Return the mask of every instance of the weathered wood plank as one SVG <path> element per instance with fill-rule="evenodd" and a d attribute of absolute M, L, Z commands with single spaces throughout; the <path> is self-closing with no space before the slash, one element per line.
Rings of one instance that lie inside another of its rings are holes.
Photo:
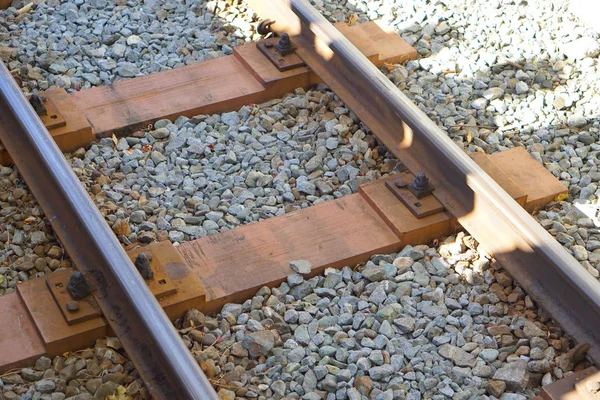
<path fill-rule="evenodd" d="M 61 115 L 66 122 L 65 126 L 50 129 L 49 131 L 56 143 L 63 152 L 71 152 L 92 142 L 95 138 L 92 127 L 72 97 L 63 89 L 57 89 L 44 92 L 43 96 L 51 98 L 54 106 L 60 111 Z M 7 165 L 12 163 L 12 158 L 0 142 L 0 165 Z"/>
<path fill-rule="evenodd" d="M 391 29 L 387 27 L 380 21 L 372 21 L 361 24 L 348 25 L 342 21 L 333 25 L 345 36 L 372 62 L 377 66 L 381 66 L 385 63 L 400 63 L 417 58 L 417 51 L 405 41 L 395 32 Z"/>
<path fill-rule="evenodd" d="M 385 182 L 394 176 L 361 186 L 360 193 L 196 240 L 176 247 L 167 241 L 129 250 L 132 260 L 139 252 L 152 253 L 152 267 L 160 266 L 168 275 L 177 290 L 174 294 L 161 297 L 159 301 L 171 319 L 175 319 L 188 309 L 194 307 L 204 312 L 218 311 L 223 304 L 230 302 L 243 302 L 264 285 L 275 286 L 295 272 L 288 266 L 291 260 L 306 259 L 313 265 L 312 275 L 320 274 L 326 266 L 338 268 L 366 261 L 372 254 L 394 252 L 409 244 L 421 244 L 460 228 L 453 216 L 444 211 L 418 220 L 385 186 Z M 10 348 L 15 350 L 9 353 L 0 352 L 0 373 L 15 365 L 20 365 L 43 353 L 53 355 L 92 344 L 98 338 L 110 332 L 104 318 L 96 318 L 73 325 L 67 325 L 43 278 L 32 279 L 17 286 L 18 293 L 0 297 L 0 349 Z M 549 201 L 564 190 L 550 173 L 536 162 L 526 151 L 511 149 L 502 157 L 481 155 L 475 157 L 486 171 L 496 178 L 501 186 L 518 199 L 533 199 L 534 205 L 543 200 Z M 523 180 L 514 180 L 508 171 L 512 165 L 522 165 L 528 172 Z M 16 338 L 14 320 L 20 321 L 19 331 L 22 335 Z M 530 182 L 547 182 L 541 188 Z"/>
<path fill-rule="evenodd" d="M 103 317 L 97 317 L 72 325 L 68 325 L 45 282 L 45 277 L 29 280 L 17 285 L 17 292 L 29 314 L 32 318 L 39 333 L 46 352 L 53 356 L 74 348 L 84 348 L 93 345 L 97 338 L 107 335 L 109 331 L 108 325 Z"/>
<path fill-rule="evenodd" d="M 396 175 L 363 185 L 359 188 L 359 192 L 364 198 L 386 222 L 404 244 L 424 244 L 429 243 L 434 239 L 450 233 L 460 228 L 456 221 L 450 214 L 445 211 L 419 219 L 415 217 L 411 211 L 403 205 L 401 201 L 386 187 L 385 182 L 396 178 Z"/>
<path fill-rule="evenodd" d="M 569 190 L 542 165 L 529 154 L 525 148 L 519 147 L 506 151 L 498 152 L 489 156 L 490 160 L 500 166 L 503 171 L 527 193 L 527 201 L 524 207 L 527 211 L 531 213 L 539 209 L 557 198 L 566 196 Z"/>
<path fill-rule="evenodd" d="M 288 93 L 299 87 L 308 88 L 320 82 L 320 78 L 306 66 L 280 73 L 258 49 L 255 43 L 235 47 L 233 55 L 136 78 L 122 80 L 111 85 L 97 87 L 73 93 L 69 95 L 62 89 L 47 91 L 41 94 L 54 102 L 66 121 L 66 126 L 48 130 L 64 152 L 72 151 L 93 141 L 95 136 L 124 135 L 164 118 L 174 119 L 181 115 L 190 117 L 201 114 L 219 113 L 238 109 L 246 104 L 264 102 Z M 344 24 L 337 25 L 348 37 L 359 45 L 376 65 L 381 65 L 385 62 L 399 62 L 416 58 L 416 51 L 395 33 L 384 31 L 376 21 L 363 24 L 348 26 Z M 0 164 L 5 165 L 13 162 L 0 143 Z"/>
<path fill-rule="evenodd" d="M 13 292 L 5 295 L 0 298 L 0 372 L 3 372 L 11 368 L 24 366 L 28 363 L 35 361 L 36 358 L 46 353 L 46 349 L 42 340 L 40 337 L 35 324 L 18 294 Z"/>
<path fill-rule="evenodd" d="M 93 88 L 75 93 L 72 96 L 93 127 L 97 134 L 141 128 L 154 121 L 163 118 L 174 118 L 180 115 L 191 116 L 199 114 L 230 110 L 256 100 L 258 94 L 264 91 L 263 87 L 237 58 L 229 56 L 133 79 L 120 81 L 112 85 Z"/>
<path fill-rule="evenodd" d="M 300 259 L 309 261 L 313 266 L 311 276 L 320 273 L 327 267 L 339 268 L 365 261 L 373 254 L 391 252 L 400 249 L 401 241 L 360 195 L 351 195 L 346 197 L 256 223 L 239 227 L 233 230 L 182 244 L 178 248 L 186 262 L 201 279 L 207 289 L 206 311 L 216 311 L 227 302 L 242 302 L 264 285 L 275 286 L 294 273 L 288 262 Z"/>

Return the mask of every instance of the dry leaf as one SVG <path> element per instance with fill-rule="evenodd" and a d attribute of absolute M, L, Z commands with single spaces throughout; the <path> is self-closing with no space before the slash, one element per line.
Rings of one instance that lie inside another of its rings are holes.
<path fill-rule="evenodd" d="M 348 23 L 346 23 L 350 26 L 354 24 L 358 21 L 359 17 L 358 17 L 357 13 L 355 13 L 348 19 Z"/>
<path fill-rule="evenodd" d="M 129 236 L 130 232 L 129 222 L 125 221 L 126 220 L 118 219 L 113 226 L 113 229 L 118 235 Z"/>
<path fill-rule="evenodd" d="M 30 216 L 26 218 L 25 217 L 24 223 L 29 224 L 38 220 L 36 219 L 38 218 Z"/>
<path fill-rule="evenodd" d="M 568 193 L 564 193 L 559 195 L 555 198 L 555 201 L 563 201 L 567 199 L 568 199 Z"/>
<path fill-rule="evenodd" d="M 467 144 L 470 144 L 472 140 L 472 136 L 471 132 L 467 132 L 465 136 L 465 137 Z"/>
<path fill-rule="evenodd" d="M 35 4 L 33 1 L 18 10 L 18 14 L 21 15 L 22 15 L 29 12 L 33 7 Z"/>
<path fill-rule="evenodd" d="M 119 339 L 115 337 L 106 337 L 107 345 L 107 347 L 109 347 L 116 350 L 120 350 L 123 348 L 121 343 Z"/>
<path fill-rule="evenodd" d="M 126 393 L 126 388 L 122 386 L 117 387 L 117 393 L 115 394 L 106 396 L 106 400 L 131 400 L 131 397 L 127 396 Z"/>
<path fill-rule="evenodd" d="M 118 142 L 118 141 L 115 135 L 113 133 L 112 135 L 112 139 L 115 145 L 115 147 L 117 146 Z"/>
<path fill-rule="evenodd" d="M 152 148 L 152 146 L 148 144 L 144 144 L 142 147 L 142 151 L 147 152 L 151 150 Z"/>
<path fill-rule="evenodd" d="M 394 64 L 392 64 L 385 62 L 384 65 L 386 69 L 390 72 L 398 68 L 398 65 Z"/>

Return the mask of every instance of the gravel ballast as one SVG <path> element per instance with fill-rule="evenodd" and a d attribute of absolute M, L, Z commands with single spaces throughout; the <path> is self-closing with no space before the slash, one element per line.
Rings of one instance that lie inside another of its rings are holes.
<path fill-rule="evenodd" d="M 564 335 L 496 263 L 477 249 L 478 245 L 471 237 L 458 233 L 436 248 L 425 246 L 405 247 L 399 254 L 375 255 L 364 265 L 326 270 L 324 275 L 305 280 L 301 275 L 292 275 L 277 288 L 263 288 L 243 304 L 227 304 L 217 316 L 206 316 L 193 308 L 175 323 L 184 341 L 222 399 L 246 398 L 273 399 L 289 398 L 316 399 L 526 399 L 539 392 L 540 386 L 571 374 L 573 369 L 582 367 L 584 347 L 572 347 Z M 123 354 L 117 339 L 99 340 L 95 348 L 51 360 L 43 357 L 34 366 L 2 377 L 5 400 L 27 393 L 33 397 L 54 391 L 51 398 L 101 399 L 120 390 L 135 398 L 147 398 L 133 367 Z"/>
<path fill-rule="evenodd" d="M 524 147 L 569 189 L 569 199 L 539 213 L 536 217 L 574 256 L 591 275 L 598 278 L 600 274 L 600 231 L 593 221 L 574 207 L 575 202 L 596 205 L 600 196 L 598 162 L 600 123 L 598 111 L 600 107 L 600 42 L 596 32 L 582 24 L 569 11 L 569 1 L 493 1 L 484 3 L 473 1 L 432 2 L 427 4 L 415 0 L 392 2 L 382 1 L 340 2 L 319 0 L 311 2 L 332 21 L 383 19 L 418 51 L 420 59 L 388 68 L 387 76 L 461 147 L 467 151 L 492 153 L 516 146 Z"/>
<path fill-rule="evenodd" d="M 365 133 L 357 119 L 330 91 L 323 89 L 306 92 L 300 89 L 296 93 L 259 105 L 248 105 L 236 112 L 159 121 L 149 130 L 138 132 L 127 138 L 103 139 L 86 149 L 82 148 L 66 157 L 111 227 L 123 244 L 138 242 L 144 244 L 164 240 L 179 243 L 219 232 L 354 193 L 360 184 L 385 176 L 399 166 Z M 0 183 L 3 187 L 0 218 L 3 228 L 0 238 L 5 247 L 0 250 L 0 293 L 12 292 L 16 283 L 70 265 L 41 211 L 14 168 L 4 167 L 0 169 Z"/>
<path fill-rule="evenodd" d="M 80 0 L 70 1 L 48 0 L 36 6 L 32 11 L 19 15 L 15 7 L 0 11 L 0 57 L 23 83 L 23 92 L 61 88 L 73 91 L 100 85 L 107 85 L 124 78 L 140 76 L 231 54 L 233 46 L 256 39 L 251 17 L 244 6 L 235 1 L 170 1 Z M 25 2 L 14 0 L 13 5 L 20 8 Z"/>
<path fill-rule="evenodd" d="M 598 58 L 600 47 L 596 33 L 580 24 L 570 15 L 566 1 L 518 2 L 493 2 L 484 6 L 472 1 L 439 2 L 425 5 L 415 2 L 331 2 L 315 1 L 315 5 L 332 21 L 382 19 L 417 49 L 421 58 L 403 65 L 385 67 L 388 76 L 460 146 L 469 152 L 480 151 L 491 153 L 515 146 L 523 146 L 569 188 L 569 200 L 540 213 L 537 218 L 582 264 L 594 277 L 600 277 L 600 232 L 593 221 L 573 208 L 574 201 L 597 204 L 598 195 L 597 140 L 600 129 L 596 111 L 600 108 Z M 102 71 L 97 62 L 120 59 L 112 54 L 109 46 L 123 45 L 126 49 L 123 57 L 138 70 L 140 75 L 226 54 L 229 48 L 253 38 L 252 13 L 242 5 L 223 2 L 196 2 L 188 3 L 148 2 L 139 7 L 132 3 L 119 4 L 100 1 L 81 4 L 49 1 L 18 18 L 15 9 L 3 11 L 0 26 L 0 41 L 5 49 L 3 53 L 13 70 L 18 70 L 28 90 L 67 79 L 78 81 L 88 66 L 87 74 L 103 78 L 98 82 L 86 82 L 71 89 L 109 83 L 124 76 L 116 70 Z M 14 210 L 25 226 L 16 228 L 35 235 L 23 235 L 9 228 L 0 234 L 11 257 L 1 268 L 0 275 L 22 271 L 20 279 L 40 271 L 68 264 L 59 248 L 55 248 L 49 260 L 35 262 L 54 246 L 50 230 L 38 234 L 40 219 L 25 219 L 40 214 L 25 191 L 15 190 L 16 203 L 24 204 L 22 214 Z M 64 73 L 66 79 L 52 72 L 43 57 L 50 57 L 53 46 L 69 38 L 74 40 L 60 61 L 80 63 Z M 5 199 L 12 202 L 10 190 L 24 188 L 14 170 L 4 169 L 0 174 L 7 177 Z M 21 245 L 29 240 L 49 248 L 34 255 L 25 259 L 28 250 Z M 131 22 L 124 28 L 103 14 L 115 14 Z M 106 49 L 103 58 L 84 49 Z M 312 185 L 301 180 L 298 187 L 312 192 Z M 132 221 L 141 221 L 146 210 L 138 210 Z M 14 276 L 0 283 L 0 290 L 15 281 Z M 186 235 L 172 233 L 172 241 L 184 240 Z M 65 32 L 58 32 L 56 26 L 64 21 Z M 271 124 L 278 121 L 276 115 L 268 120 Z M 69 21 L 74 12 L 80 18 Z M 15 232 L 16 242 L 8 239 Z M 179 47 L 172 51 L 175 42 Z"/>
<path fill-rule="evenodd" d="M 222 398 L 389 399 L 486 399 L 519 400 L 534 396 L 541 387 L 582 367 L 583 347 L 573 347 L 566 337 L 496 263 L 479 250 L 474 239 L 462 234 L 445 239 L 440 247 L 410 246 L 398 254 L 374 256 L 365 266 L 351 266 L 307 280 L 296 274 L 278 288 L 264 288 L 243 305 L 228 304 L 214 317 L 191 309 L 176 325 L 184 340 Z M 546 208 L 535 216 L 596 278 L 600 270 L 600 232 L 592 220 L 573 209 L 576 201 L 595 204 L 599 195 L 598 148 L 600 96 L 599 36 L 570 16 L 566 1 L 452 1 L 424 3 L 417 1 L 315 1 L 315 5 L 332 21 L 383 19 L 419 51 L 420 60 L 382 68 L 386 75 L 466 151 L 494 152 L 522 145 L 569 189 L 569 199 Z M 162 121 L 127 138 L 103 139 L 66 157 L 122 244 L 168 240 L 176 244 L 353 193 L 358 186 L 401 168 L 372 138 L 367 130 L 333 94 L 323 87 L 305 93 L 302 89 L 266 104 L 248 105 L 235 112 Z M 237 2 L 170 1 L 128 2 L 50 0 L 19 17 L 14 9 L 0 11 L 0 56 L 24 83 L 23 92 L 59 87 L 74 91 L 230 54 L 232 47 L 255 39 L 253 14 Z M 49 360 L 42 357 L 34 367 L 0 377 L 2 398 L 103 399 L 120 391 L 134 399 L 149 397 L 117 340 L 108 337 L 90 349 Z M 14 167 L 0 167 L 0 294 L 12 292 L 17 283 L 71 265 L 38 206 Z M 311 260 L 290 260 L 300 272 Z"/>

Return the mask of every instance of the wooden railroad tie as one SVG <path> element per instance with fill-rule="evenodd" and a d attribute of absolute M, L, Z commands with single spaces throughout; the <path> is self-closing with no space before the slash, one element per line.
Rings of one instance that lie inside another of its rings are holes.
<path fill-rule="evenodd" d="M 596 367 L 589 367 L 589 368 L 577 371 L 573 374 L 543 387 L 540 395 L 534 398 L 534 400 L 600 400 L 600 373 Z"/>
<path fill-rule="evenodd" d="M 257 42 L 234 47 L 231 55 L 141 77 L 119 81 L 111 85 L 92 88 L 69 94 L 62 88 L 39 93 L 65 122 L 63 126 L 55 126 L 55 121 L 48 118 L 44 120 L 50 133 L 63 152 L 71 152 L 92 142 L 98 137 L 128 134 L 163 118 L 173 119 L 182 116 L 192 117 L 196 115 L 218 113 L 236 110 L 249 103 L 260 103 L 279 97 L 300 87 L 307 89 L 320 82 L 320 78 L 304 65 L 283 71 L 279 70 L 257 47 Z M 360 51 L 378 67 L 386 63 L 397 63 L 417 58 L 417 51 L 396 34 L 383 28 L 379 22 L 374 21 L 350 26 L 344 23 L 335 24 Z M 13 161 L 0 142 L 0 165 L 7 165 Z"/>
<path fill-rule="evenodd" d="M 293 273 L 289 261 L 304 259 L 312 264 L 311 276 L 321 273 L 328 267 L 338 268 L 367 261 L 374 254 L 396 252 L 408 244 L 423 244 L 461 229 L 456 218 L 444 209 L 444 199 L 436 197 L 435 191 L 421 198 L 394 184 L 395 180 L 412 181 L 413 175 L 406 174 L 392 176 L 360 186 L 359 193 L 176 246 L 167 241 L 132 249 L 128 253 L 133 261 L 139 253 L 150 254 L 154 278 L 147 283 L 170 318 L 176 319 L 192 306 L 206 313 L 218 311 L 226 303 L 243 302 L 263 286 L 277 286 Z M 62 90 L 51 90 L 42 94 L 50 114 L 44 121 L 61 150 L 68 152 L 88 144 L 98 137 L 114 134 L 126 134 L 163 118 L 223 112 L 237 109 L 246 104 L 263 102 L 292 91 L 298 87 L 309 88 L 321 79 L 304 65 L 278 69 L 279 59 L 270 59 L 253 43 L 234 48 L 233 55 L 130 80 L 69 94 Z M 64 287 L 72 271 L 58 271 L 48 276 L 35 278 L 18 285 L 16 292 L 0 297 L 0 372 L 30 363 L 43 354 L 52 356 L 71 350 L 93 345 L 96 339 L 112 334 L 109 325 L 91 301 L 81 300 L 76 311 L 67 310 L 66 302 L 71 300 Z M 521 147 L 488 156 L 479 152 L 471 157 L 522 206 L 530 212 L 566 193 L 566 188 Z M 394 63 L 416 58 L 416 51 L 397 35 L 387 31 L 375 22 L 357 25 L 337 24 L 338 29 L 374 64 Z M 0 145 L 0 164 L 10 163 L 10 157 Z"/>
<path fill-rule="evenodd" d="M 358 193 L 252 224 L 241 226 L 229 231 L 187 242 L 176 247 L 166 241 L 132 249 L 128 253 L 133 261 L 139 252 L 152 255 L 150 263 L 155 275 L 149 286 L 170 318 L 174 320 L 193 307 L 205 313 L 218 312 L 224 304 L 248 300 L 261 286 L 276 286 L 294 272 L 289 265 L 290 260 L 306 259 L 312 264 L 311 277 L 321 273 L 327 268 L 339 268 L 364 262 L 375 254 L 397 252 L 407 245 L 423 244 L 456 231 L 461 227 L 452 215 L 443 209 L 443 199 L 435 198 L 435 192 L 421 199 L 423 204 L 441 204 L 442 209 L 419 219 L 390 189 L 386 183 L 399 178 L 398 174 L 360 186 Z M 70 350 L 92 346 L 96 339 L 112 334 L 107 321 L 82 299 L 80 309 L 71 316 L 64 310 L 69 298 L 61 295 L 66 279 L 73 271 L 58 271 L 48 276 L 32 279 L 17 285 L 17 292 L 0 296 L 0 372 L 30 363 L 43 354 L 53 356 Z M 481 153 L 474 155 L 475 161 L 527 210 L 533 212 L 568 191 L 561 183 L 521 147 L 488 156 Z"/>

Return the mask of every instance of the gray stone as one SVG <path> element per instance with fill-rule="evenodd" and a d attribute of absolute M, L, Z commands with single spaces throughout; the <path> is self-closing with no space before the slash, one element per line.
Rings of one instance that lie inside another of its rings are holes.
<path fill-rule="evenodd" d="M 494 380 L 503 381 L 506 385 L 507 390 L 512 391 L 520 391 L 525 389 L 529 381 L 529 373 L 527 369 L 527 362 L 523 360 L 518 360 L 508 364 L 497 370 L 493 377 Z"/>
<path fill-rule="evenodd" d="M 312 266 L 310 262 L 305 260 L 296 260 L 289 262 L 290 266 L 296 273 L 301 274 L 308 274 L 311 272 Z"/>
<path fill-rule="evenodd" d="M 479 98 L 472 101 L 471 104 L 472 107 L 477 110 L 483 110 L 487 107 L 488 101 L 487 99 L 483 98 Z"/>
<path fill-rule="evenodd" d="M 528 92 L 529 88 L 529 87 L 526 82 L 520 81 L 518 83 L 517 81 L 515 88 L 515 92 L 520 95 L 522 94 L 526 94 Z"/>
<path fill-rule="evenodd" d="M 474 367 L 477 361 L 476 357 L 469 353 L 456 346 L 449 344 L 444 344 L 438 348 L 438 353 L 445 358 L 450 360 L 454 362 L 457 366 L 464 367 Z"/>
<path fill-rule="evenodd" d="M 483 349 L 479 354 L 480 357 L 486 361 L 490 362 L 494 361 L 498 358 L 499 352 L 498 350 L 494 349 Z"/>
<path fill-rule="evenodd" d="M 132 212 L 130 216 L 130 221 L 137 224 L 141 224 L 146 219 L 146 215 L 144 211 L 142 210 L 137 210 L 133 212 Z"/>
<path fill-rule="evenodd" d="M 135 77 L 138 73 L 139 75 L 139 70 L 137 66 L 133 63 L 125 62 L 120 65 L 117 69 L 117 73 L 121 76 L 130 78 L 131 77 Z"/>
<path fill-rule="evenodd" d="M 385 278 L 386 274 L 385 275 L 385 270 L 383 267 L 379 266 L 370 266 L 372 267 L 367 267 L 362 270 L 361 273 L 364 277 L 371 281 L 375 282 L 376 281 L 380 281 Z"/>
<path fill-rule="evenodd" d="M 21 375 L 23 379 L 29 382 L 33 382 L 41 380 L 43 376 L 44 372 L 42 371 L 37 371 L 33 369 L 29 368 L 25 368 L 21 370 Z"/>
<path fill-rule="evenodd" d="M 99 386 L 97 390 L 94 395 L 94 400 L 102 400 L 107 398 L 107 396 L 113 395 L 118 392 L 117 391 L 118 385 L 113 382 L 106 382 Z"/>
<path fill-rule="evenodd" d="M 500 396 L 499 400 L 525 400 L 528 398 L 524 395 L 515 393 L 505 393 Z"/>
<path fill-rule="evenodd" d="M 305 392 L 310 392 L 314 391 L 317 387 L 317 378 L 314 372 L 312 372 L 314 371 L 309 369 L 304 375 L 304 381 L 302 385 L 303 389 L 304 388 Z"/>
<path fill-rule="evenodd" d="M 240 122 L 240 118 L 237 112 L 233 111 L 231 112 L 225 113 L 221 115 L 221 121 L 227 125 L 230 126 L 238 125 Z"/>
<path fill-rule="evenodd" d="M 371 379 L 376 380 L 380 380 L 386 378 L 394 373 L 394 369 L 391 365 L 387 364 L 384 365 L 374 367 L 368 370 L 368 372 Z"/>
<path fill-rule="evenodd" d="M 248 351 L 251 357 L 258 357 L 262 355 L 265 356 L 269 354 L 275 344 L 275 340 L 277 335 L 274 331 L 268 330 L 263 330 L 265 331 L 260 331 L 246 334 L 242 342 L 243 347 Z"/>
<path fill-rule="evenodd" d="M 394 325 L 398 327 L 401 333 L 405 334 L 413 331 L 415 327 L 415 322 L 414 318 L 409 317 L 405 317 L 403 318 L 399 318 L 394 320 Z"/>
<path fill-rule="evenodd" d="M 43 379 L 36 382 L 35 383 L 35 389 L 41 393 L 50 393 L 54 391 L 56 387 L 55 382 L 51 380 L 47 379 Z"/>
<path fill-rule="evenodd" d="M 156 139 L 162 139 L 168 137 L 170 134 L 169 130 L 168 130 L 165 128 L 159 128 L 149 133 Z"/>
<path fill-rule="evenodd" d="M 577 113 L 573 114 L 567 118 L 567 125 L 571 127 L 580 127 L 585 126 L 588 122 L 584 115 L 582 114 Z"/>
<path fill-rule="evenodd" d="M 290 293 L 295 299 L 300 300 L 304 298 L 313 292 L 313 290 L 312 286 L 307 282 L 305 281 L 291 288 Z"/>
<path fill-rule="evenodd" d="M 494 87 L 487 90 L 483 93 L 483 97 L 489 101 L 502 97 L 505 91 L 498 87 Z"/>
<path fill-rule="evenodd" d="M 308 345 L 308 343 L 310 343 L 311 338 L 308 332 L 308 329 L 306 325 L 299 325 L 294 332 L 294 338 L 299 344 L 304 345 Z"/>

